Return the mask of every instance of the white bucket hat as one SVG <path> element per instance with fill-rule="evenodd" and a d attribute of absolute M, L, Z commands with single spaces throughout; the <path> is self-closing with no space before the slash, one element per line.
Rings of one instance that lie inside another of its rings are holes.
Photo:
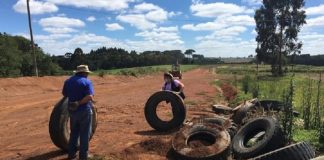
<path fill-rule="evenodd" d="M 78 68 L 74 71 L 72 72 L 77 73 L 82 73 L 80 72 L 87 73 L 91 73 L 91 72 L 88 67 L 88 65 L 80 65 L 76 67 Z"/>

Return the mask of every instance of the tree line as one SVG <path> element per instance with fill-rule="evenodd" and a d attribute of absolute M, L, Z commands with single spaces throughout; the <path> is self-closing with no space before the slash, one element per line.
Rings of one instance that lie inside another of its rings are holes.
<path fill-rule="evenodd" d="M 19 36 L 12 36 L 5 33 L 0 33 L 0 77 L 7 77 L 26 76 L 30 76 L 34 75 L 33 58 L 30 41 L 23 37 Z M 61 67 L 57 64 L 53 62 L 51 56 L 44 53 L 40 47 L 36 47 L 35 55 L 37 59 L 38 65 L 39 75 L 55 75 L 61 71 Z"/>
<path fill-rule="evenodd" d="M 73 53 L 69 52 L 62 55 L 53 55 L 45 54 L 43 50 L 39 47 L 36 47 L 36 57 L 40 76 L 51 75 L 57 75 L 66 74 L 66 71 L 70 71 L 75 69 L 77 65 L 84 64 L 88 64 L 91 70 L 103 70 L 120 68 L 124 68 L 146 66 L 172 64 L 176 63 L 183 64 L 213 64 L 220 63 L 219 59 L 215 58 L 207 58 L 202 55 L 196 54 L 194 50 L 190 49 L 186 50 L 184 53 L 180 50 L 154 51 L 146 51 L 139 53 L 135 51 L 129 51 L 119 48 L 110 48 L 102 47 L 95 50 L 92 50 L 88 53 L 84 53 L 81 48 L 76 48 Z M 0 77 L 34 76 L 32 51 L 30 40 L 20 36 L 14 36 L 4 33 L 0 33 Z"/>

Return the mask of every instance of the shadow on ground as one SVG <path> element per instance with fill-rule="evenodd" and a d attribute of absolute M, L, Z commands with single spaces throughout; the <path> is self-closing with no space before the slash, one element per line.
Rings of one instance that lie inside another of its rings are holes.
<path fill-rule="evenodd" d="M 53 151 L 48 152 L 46 153 L 42 153 L 44 154 L 34 156 L 26 159 L 27 160 L 47 160 L 52 159 L 56 157 L 61 156 L 67 153 L 61 150 L 55 150 Z"/>

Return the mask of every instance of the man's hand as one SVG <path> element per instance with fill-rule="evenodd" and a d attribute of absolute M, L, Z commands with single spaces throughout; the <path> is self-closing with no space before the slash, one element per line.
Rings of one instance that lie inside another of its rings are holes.
<path fill-rule="evenodd" d="M 79 102 L 77 101 L 73 102 L 69 102 L 68 107 L 68 108 L 70 111 L 74 111 L 77 110 L 78 106 L 79 108 Z"/>

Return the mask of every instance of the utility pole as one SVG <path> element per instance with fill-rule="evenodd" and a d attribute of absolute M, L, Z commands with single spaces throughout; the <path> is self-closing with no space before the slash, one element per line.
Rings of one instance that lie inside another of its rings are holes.
<path fill-rule="evenodd" d="M 36 77 L 38 77 L 38 72 L 37 63 L 36 59 L 35 46 L 33 38 L 33 35 L 31 21 L 31 17 L 30 13 L 29 0 L 25 0 L 27 1 L 27 8 L 28 14 L 29 26 L 31 41 L 32 50 L 33 54 L 33 58 L 35 73 Z"/>

